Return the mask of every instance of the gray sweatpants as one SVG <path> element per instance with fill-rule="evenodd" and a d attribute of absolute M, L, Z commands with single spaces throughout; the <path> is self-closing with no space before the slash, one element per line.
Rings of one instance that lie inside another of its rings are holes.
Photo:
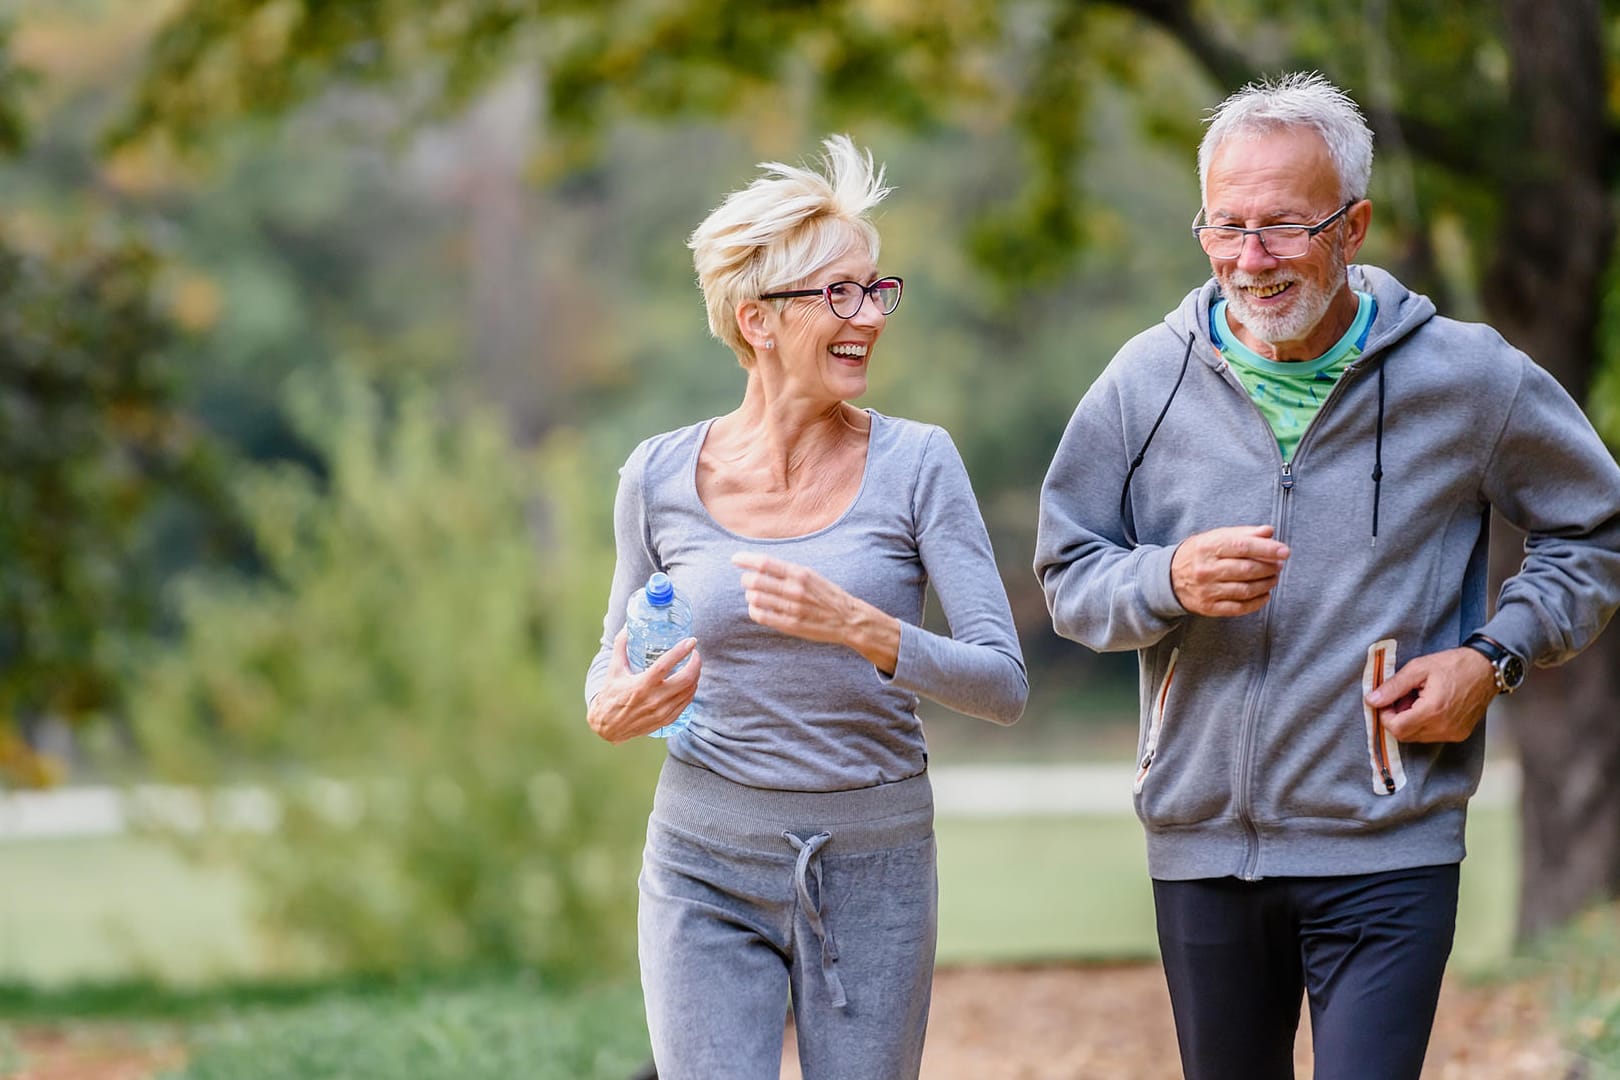
<path fill-rule="evenodd" d="M 931 990 L 937 923 L 937 883 L 931 787 L 926 774 L 873 788 L 827 793 L 784 792 L 740 786 L 709 771 L 666 759 L 650 819 L 640 883 L 639 946 L 642 984 L 653 1051 L 661 1080 L 757 1080 L 779 1076 L 786 1008 L 791 1000 L 804 1080 L 904 1080 L 918 1077 Z"/>

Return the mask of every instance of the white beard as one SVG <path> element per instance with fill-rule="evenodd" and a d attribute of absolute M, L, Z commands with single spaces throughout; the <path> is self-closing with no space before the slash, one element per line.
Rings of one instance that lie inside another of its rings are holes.
<path fill-rule="evenodd" d="M 1296 279 L 1291 292 L 1292 300 L 1284 309 L 1273 311 L 1261 309 L 1242 288 L 1260 286 L 1291 278 L 1285 267 L 1262 275 L 1251 275 L 1233 268 L 1220 282 L 1232 315 L 1247 330 L 1261 340 L 1274 345 L 1299 341 L 1307 337 L 1327 313 L 1346 271 L 1341 244 L 1335 240 L 1332 244 L 1330 271 L 1326 281 Z"/>

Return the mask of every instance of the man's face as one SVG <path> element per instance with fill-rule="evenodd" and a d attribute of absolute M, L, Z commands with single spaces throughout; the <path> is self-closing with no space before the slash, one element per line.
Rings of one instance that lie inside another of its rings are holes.
<path fill-rule="evenodd" d="M 1339 180 L 1322 138 L 1310 129 L 1283 129 L 1250 138 L 1240 134 L 1222 143 L 1212 158 L 1206 179 L 1205 206 L 1207 223 L 1252 228 L 1282 224 L 1314 224 L 1327 218 L 1341 207 Z M 1227 298 L 1229 319 L 1256 337 L 1275 346 L 1307 341 L 1323 320 L 1336 296 L 1346 287 L 1347 231 L 1353 225 L 1349 214 L 1314 237 L 1306 254 L 1293 259 L 1277 259 L 1266 252 L 1256 236 L 1246 237 L 1242 250 L 1234 259 L 1211 259 L 1212 272 Z"/>

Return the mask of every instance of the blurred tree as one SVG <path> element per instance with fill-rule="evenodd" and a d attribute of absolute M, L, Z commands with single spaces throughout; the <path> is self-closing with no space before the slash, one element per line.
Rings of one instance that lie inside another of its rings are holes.
<path fill-rule="evenodd" d="M 877 116 L 914 128 L 1014 129 L 1023 138 L 1029 184 L 1017 199 L 980 215 L 967 242 L 981 263 L 1012 285 L 1047 282 L 1086 240 L 1092 214 L 1074 178 L 1086 147 L 1089 98 L 1105 80 L 1132 86 L 1150 123 L 1191 152 L 1199 107 L 1264 70 L 1321 68 L 1364 101 L 1381 140 L 1382 221 L 1395 235 L 1397 270 L 1459 314 L 1480 313 L 1585 399 L 1600 367 L 1599 329 L 1614 250 L 1614 204 L 1620 149 L 1615 93 L 1620 13 L 1596 0 L 1501 0 L 1489 5 L 1372 0 L 1357 4 L 1247 0 L 1214 7 L 1191 0 L 946 0 L 932 4 L 837 0 L 761 5 L 738 0 L 600 0 L 528 4 L 507 0 L 396 0 L 344 3 L 285 0 L 187 0 L 159 36 L 143 88 L 117 138 L 161 136 L 183 146 L 197 146 L 221 121 L 245 114 L 273 114 L 338 83 L 369 83 L 402 91 L 425 114 L 452 107 L 518 60 L 538 63 L 552 135 L 551 167 L 584 161 L 593 139 L 630 114 L 659 118 L 732 114 L 763 130 L 808 108 L 827 120 Z M 1512 710 L 1524 773 L 1521 933 L 1544 928 L 1620 885 L 1620 731 L 1611 720 L 1620 692 L 1620 634 L 1611 633 L 1571 666 L 1538 676 Z M 1161 80 L 1150 43 L 1174 40 L 1217 91 Z"/>
<path fill-rule="evenodd" d="M 117 702 L 116 669 L 122 640 L 154 626 L 156 583 L 142 541 L 155 506 L 167 497 L 205 494 L 203 445 L 173 405 L 163 359 L 172 330 L 151 299 L 151 259 L 139 250 L 110 251 L 54 260 L 0 248 L 0 465 L 6 478 L 0 496 L 0 664 L 0 763 L 17 781 L 49 781 L 56 767 L 32 752 L 15 727 L 48 718 L 74 720 L 111 710 Z"/>
<path fill-rule="evenodd" d="M 41 724 L 77 721 L 117 710 L 120 651 L 130 638 L 152 631 L 159 619 L 156 521 L 214 504 L 210 447 L 176 403 L 173 359 L 178 330 L 151 251 L 135 240 L 23 242 L 7 232 L 0 240 L 0 515 L 0 783 L 46 784 L 62 773 L 63 763 L 38 752 L 30 730 Z M 29 144 L 19 97 L 31 80 L 13 61 L 10 26 L 0 27 L 0 151 L 20 155 Z"/>

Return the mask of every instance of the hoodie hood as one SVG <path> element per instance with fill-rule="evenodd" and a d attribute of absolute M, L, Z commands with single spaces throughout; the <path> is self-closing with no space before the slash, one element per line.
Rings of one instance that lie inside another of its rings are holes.
<path fill-rule="evenodd" d="M 1376 315 L 1361 356 L 1347 370 L 1347 375 L 1377 366 L 1377 405 L 1372 466 L 1369 476 L 1372 486 L 1370 529 L 1372 541 L 1377 543 L 1382 496 L 1384 437 L 1387 391 L 1382 354 L 1433 318 L 1437 309 L 1426 296 L 1412 291 L 1388 273 L 1375 267 L 1353 264 L 1346 269 L 1352 290 L 1371 294 L 1376 302 Z M 1188 343 L 1182 371 L 1184 378 L 1186 357 L 1196 350 L 1207 366 L 1218 370 L 1226 365 L 1209 332 L 1209 313 L 1223 293 L 1213 277 L 1187 295 L 1179 307 L 1166 314 L 1164 321 L 1177 336 Z M 1157 422 L 1132 465 L 1131 474 L 1139 467 L 1158 426 Z M 1128 474 L 1121 496 L 1122 511 L 1126 501 L 1131 478 Z M 1174 397 L 1174 389 L 1159 417 L 1161 422 Z M 1193 348 L 1199 342 L 1205 347 L 1199 350 Z"/>
<path fill-rule="evenodd" d="M 1353 264 L 1346 271 L 1353 290 L 1372 294 L 1378 308 L 1362 357 L 1355 366 L 1364 367 L 1369 360 L 1404 338 L 1435 316 L 1437 308 L 1429 298 L 1409 289 L 1389 273 L 1373 266 Z M 1190 333 L 1207 348 L 1196 350 L 1211 367 L 1220 364 L 1209 330 L 1209 312 L 1223 294 L 1216 280 L 1212 277 L 1201 286 L 1188 293 L 1179 306 L 1166 314 L 1163 321 L 1184 341 Z"/>

